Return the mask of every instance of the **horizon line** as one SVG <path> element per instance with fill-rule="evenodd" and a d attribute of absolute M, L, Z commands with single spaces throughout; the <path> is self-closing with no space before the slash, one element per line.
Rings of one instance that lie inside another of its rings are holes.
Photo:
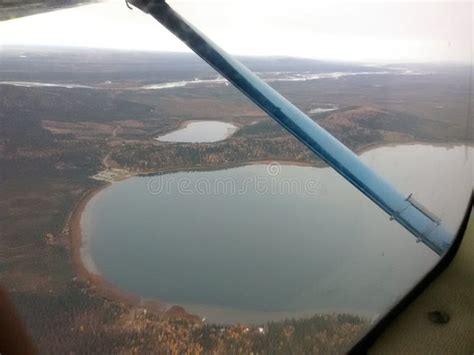
<path fill-rule="evenodd" d="M 366 65 L 382 65 L 405 64 L 417 65 L 424 64 L 443 64 L 472 66 L 474 58 L 467 60 L 407 60 L 387 60 L 373 59 L 347 60 L 336 58 L 313 57 L 307 56 L 300 56 L 285 54 L 248 54 L 230 53 L 231 55 L 242 58 L 287 58 L 323 62 Z M 57 45 L 51 44 L 0 44 L 0 48 L 5 49 L 35 48 L 73 50 L 86 50 L 109 51 L 144 53 L 167 54 L 187 55 L 203 60 L 193 52 L 189 50 L 178 51 L 176 50 L 163 50 L 139 48 L 106 47 L 94 46 Z"/>

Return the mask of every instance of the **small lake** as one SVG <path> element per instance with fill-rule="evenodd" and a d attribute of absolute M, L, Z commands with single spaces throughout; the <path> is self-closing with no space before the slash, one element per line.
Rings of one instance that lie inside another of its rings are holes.
<path fill-rule="evenodd" d="M 236 132 L 238 128 L 234 125 L 230 123 L 217 121 L 196 121 L 187 123 L 184 127 L 161 136 L 154 138 L 160 142 L 203 143 L 210 143 L 224 140 Z"/>
<path fill-rule="evenodd" d="M 329 112 L 334 111 L 339 109 L 340 108 L 336 105 L 330 104 L 322 104 L 324 105 L 320 105 L 316 106 L 309 111 L 308 113 L 311 114 L 317 114 Z"/>
<path fill-rule="evenodd" d="M 81 219 L 84 241 L 81 253 L 88 267 L 122 289 L 144 297 L 184 306 L 188 311 L 206 317 L 208 321 L 253 323 L 310 315 L 319 312 L 349 312 L 374 317 L 382 314 L 412 287 L 437 261 L 438 257 L 406 231 L 329 168 L 270 164 L 258 164 L 223 170 L 184 172 L 144 177 L 135 177 L 114 184 L 94 196 L 86 207 Z M 363 154 L 362 158 L 393 182 L 406 194 L 413 193 L 415 198 L 440 217 L 449 229 L 455 230 L 460 222 L 471 191 L 470 167 L 466 161 L 468 150 L 460 146 L 449 148 L 421 145 L 404 145 L 374 149 Z"/>

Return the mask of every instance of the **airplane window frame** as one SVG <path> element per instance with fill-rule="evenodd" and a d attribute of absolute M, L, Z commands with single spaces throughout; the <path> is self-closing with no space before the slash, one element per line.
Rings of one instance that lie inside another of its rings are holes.
<path fill-rule="evenodd" d="M 349 352 L 351 354 L 356 354 L 366 352 L 373 345 L 376 340 L 396 317 L 402 312 L 447 268 L 455 257 L 463 240 L 469 220 L 474 200 L 474 195 L 472 192 L 465 210 L 464 216 L 453 241 L 445 253 L 428 273 L 404 296 L 400 300 L 384 313 L 384 315 L 371 325 L 367 333 L 357 341 Z M 470 123 L 472 123 L 472 117 L 470 117 Z M 469 145 L 470 141 L 464 144 Z"/>

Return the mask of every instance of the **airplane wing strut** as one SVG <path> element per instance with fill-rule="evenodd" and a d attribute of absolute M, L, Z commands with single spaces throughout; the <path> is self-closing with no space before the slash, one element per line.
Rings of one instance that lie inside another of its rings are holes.
<path fill-rule="evenodd" d="M 333 136 L 234 58 L 221 49 L 191 24 L 177 13 L 163 0 L 128 0 L 129 3 L 151 15 L 176 36 L 271 117 L 305 145 L 315 154 L 333 168 L 348 181 L 387 213 L 391 219 L 395 220 L 436 253 L 441 256 L 446 252 L 454 238 L 454 234 L 447 231 L 440 220 L 414 200 L 411 195 L 406 197 L 390 183 L 362 161 L 359 157 Z"/>

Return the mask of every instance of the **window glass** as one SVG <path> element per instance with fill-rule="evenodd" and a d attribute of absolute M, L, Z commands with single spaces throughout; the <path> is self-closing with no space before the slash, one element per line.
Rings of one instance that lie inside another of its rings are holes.
<path fill-rule="evenodd" d="M 9 293 L 40 351 L 59 353 L 177 351 L 297 353 L 344 353 L 414 287 L 441 258 L 281 127 L 157 22 L 136 8 L 130 11 L 122 1 L 109 1 L 0 22 L 0 63 L 0 283 Z M 447 230 L 452 244 L 467 210 L 472 190 L 471 141 L 472 66 L 472 7 L 470 3 L 296 1 L 175 1 L 169 2 L 190 21 L 359 156 L 365 162 Z"/>

